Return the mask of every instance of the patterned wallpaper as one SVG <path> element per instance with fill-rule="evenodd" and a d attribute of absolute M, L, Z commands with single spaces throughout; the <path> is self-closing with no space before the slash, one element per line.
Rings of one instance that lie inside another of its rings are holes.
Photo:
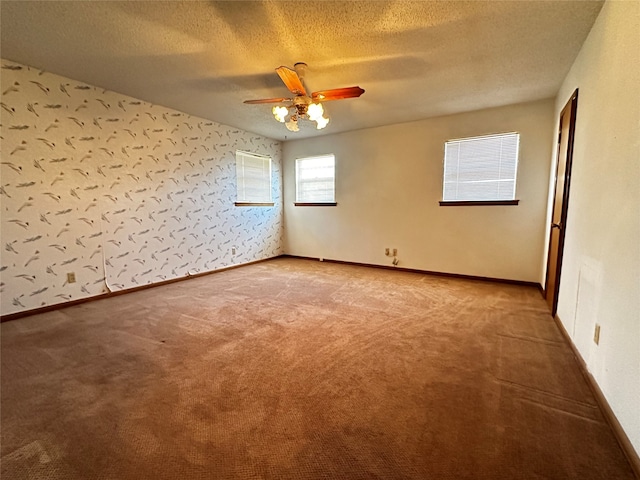
<path fill-rule="evenodd" d="M 2 60 L 0 204 L 1 208 L 0 311 L 2 315 L 125 289 L 282 254 L 282 228 L 281 146 L 279 142 L 19 64 Z M 272 156 L 274 207 L 235 207 L 235 149 Z M 67 283 L 67 273 L 75 273 L 76 283 Z"/>

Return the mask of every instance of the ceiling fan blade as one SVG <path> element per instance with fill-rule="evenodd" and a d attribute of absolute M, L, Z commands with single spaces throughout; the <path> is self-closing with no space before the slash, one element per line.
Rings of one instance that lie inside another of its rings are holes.
<path fill-rule="evenodd" d="M 249 104 L 256 104 L 275 103 L 279 103 L 288 101 L 292 101 L 291 100 L 290 98 L 270 98 L 268 99 L 247 100 L 242 103 Z"/>
<path fill-rule="evenodd" d="M 296 95 L 307 95 L 306 91 L 297 73 L 293 70 L 285 66 L 282 66 L 275 69 L 277 73 L 285 85 L 290 91 Z"/>
<path fill-rule="evenodd" d="M 358 97 L 363 94 L 365 90 L 357 86 L 349 87 L 334 89 L 320 91 L 314 92 L 311 96 L 313 100 L 325 101 L 345 99 L 350 98 L 354 98 Z"/>

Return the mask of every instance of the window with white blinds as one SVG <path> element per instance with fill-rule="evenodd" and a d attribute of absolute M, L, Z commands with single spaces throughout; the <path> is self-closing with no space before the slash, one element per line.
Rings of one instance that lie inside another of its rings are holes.
<path fill-rule="evenodd" d="M 443 191 L 443 202 L 474 201 L 507 201 L 515 199 L 516 176 L 517 171 L 519 144 L 519 133 L 506 133 L 493 135 L 466 138 L 447 141 L 445 147 Z"/>
<path fill-rule="evenodd" d="M 333 154 L 303 158 L 296 159 L 296 203 L 335 203 L 335 158 Z"/>
<path fill-rule="evenodd" d="M 237 203 L 267 203 L 272 202 L 271 195 L 271 159 L 270 157 L 237 150 L 236 155 L 237 195 Z"/>

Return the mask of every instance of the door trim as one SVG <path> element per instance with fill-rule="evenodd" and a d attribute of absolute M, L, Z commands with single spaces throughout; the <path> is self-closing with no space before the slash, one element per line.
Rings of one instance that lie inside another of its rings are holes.
<path fill-rule="evenodd" d="M 555 208 L 555 193 L 557 186 L 557 165 L 561 160 L 566 162 L 565 171 L 564 188 L 562 200 L 561 217 L 559 232 L 554 292 L 552 292 L 553 296 L 552 310 L 551 315 L 555 316 L 557 312 L 558 298 L 560 284 L 567 220 L 573 155 L 575 134 L 578 94 L 578 89 L 576 89 L 571 96 L 559 115 L 558 136 L 557 149 L 556 178 L 554 184 L 554 200 L 550 210 L 553 212 Z M 568 133 L 566 158 L 562 159 L 559 158 L 561 144 L 560 133 L 562 130 L 562 117 L 570 112 L 570 120 Z M 548 291 L 549 277 L 549 269 L 552 255 L 551 246 L 552 231 L 555 226 L 552 226 L 549 230 L 549 240 L 547 258 L 547 265 L 545 277 L 545 299 L 549 293 Z"/>

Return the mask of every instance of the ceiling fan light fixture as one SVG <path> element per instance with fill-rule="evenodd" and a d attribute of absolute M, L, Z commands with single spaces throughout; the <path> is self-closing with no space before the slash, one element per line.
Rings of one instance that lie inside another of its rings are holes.
<path fill-rule="evenodd" d="M 309 119 L 315 121 L 317 124 L 317 129 L 319 130 L 325 128 L 329 122 L 329 118 L 324 116 L 324 109 L 321 103 L 310 103 L 307 110 L 307 115 Z"/>
<path fill-rule="evenodd" d="M 318 121 L 318 119 L 322 118 L 324 113 L 324 111 L 323 106 L 319 103 L 312 103 L 308 106 L 307 110 L 307 114 L 311 120 Z"/>
<path fill-rule="evenodd" d="M 289 121 L 285 123 L 286 128 L 290 131 L 295 132 L 299 131 L 299 128 L 297 120 L 298 120 L 296 115 L 295 117 L 295 115 L 291 117 Z"/>
<path fill-rule="evenodd" d="M 272 112 L 276 120 L 282 123 L 285 123 L 286 119 L 286 117 L 289 113 L 287 108 L 283 106 L 274 106 L 272 110 Z"/>
<path fill-rule="evenodd" d="M 329 118 L 320 116 L 322 117 L 320 117 L 316 119 L 315 120 L 317 124 L 317 129 L 320 130 L 326 127 L 329 122 Z"/>

